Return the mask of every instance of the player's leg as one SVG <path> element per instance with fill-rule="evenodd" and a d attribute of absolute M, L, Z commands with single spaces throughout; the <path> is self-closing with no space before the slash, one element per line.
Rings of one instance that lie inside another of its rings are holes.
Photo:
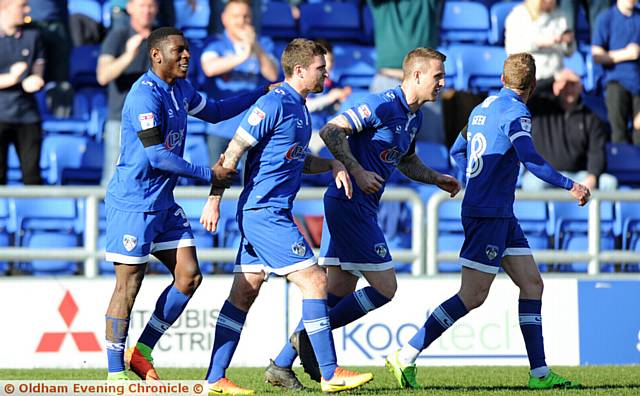
<path fill-rule="evenodd" d="M 333 339 L 331 331 L 326 300 L 327 286 L 327 280 L 326 273 L 319 266 L 315 265 L 305 269 L 289 273 L 286 277 L 299 287 L 303 296 L 302 318 L 322 374 L 321 387 L 323 392 L 332 393 L 356 388 L 370 381 L 374 377 L 369 373 L 361 374 L 349 371 L 338 367 Z"/>
<path fill-rule="evenodd" d="M 193 294 L 202 281 L 202 277 L 198 264 L 195 249 L 195 240 L 189 224 L 182 210 L 177 204 L 167 210 L 148 216 L 149 228 L 162 231 L 154 236 L 151 251 L 154 256 L 160 260 L 171 273 L 173 277 L 172 283 L 168 285 L 158 298 L 152 315 L 141 334 L 135 347 L 127 351 L 127 358 L 131 370 L 143 379 L 159 379 L 153 365 L 152 351 L 161 337 L 181 315 Z"/>

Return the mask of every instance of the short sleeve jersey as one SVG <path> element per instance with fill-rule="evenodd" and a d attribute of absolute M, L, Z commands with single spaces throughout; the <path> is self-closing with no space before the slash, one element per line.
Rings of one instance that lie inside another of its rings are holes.
<path fill-rule="evenodd" d="M 173 193 L 178 176 L 152 167 L 142 145 L 137 132 L 156 127 L 160 127 L 165 148 L 178 156 L 183 157 L 186 135 L 187 115 L 197 114 L 204 108 L 207 102 L 206 96 L 197 92 L 187 80 L 178 79 L 171 86 L 158 77 L 153 71 L 149 70 L 136 81 L 127 95 L 122 112 L 122 124 L 120 134 L 120 154 L 114 175 L 108 186 L 106 201 L 120 210 L 135 212 L 147 212 L 167 209 L 175 203 Z"/>
<path fill-rule="evenodd" d="M 474 109 L 469 117 L 467 131 L 467 166 L 466 173 L 468 180 L 462 206 L 462 215 L 472 217 L 512 217 L 514 196 L 519 167 L 519 161 L 512 142 L 519 138 L 531 138 L 531 116 L 527 107 L 517 94 L 504 87 L 497 95 L 490 96 Z"/>
<path fill-rule="evenodd" d="M 253 107 L 248 110 L 241 122 L 236 134 L 252 145 L 247 156 L 244 179 L 245 185 L 239 200 L 238 211 L 266 207 L 291 208 L 294 199 L 300 188 L 304 162 L 308 151 L 308 146 L 311 135 L 311 120 L 303 97 L 288 84 L 284 83 L 259 99 Z"/>
<path fill-rule="evenodd" d="M 367 96 L 363 101 L 342 114 L 349 122 L 354 132 L 348 139 L 350 149 L 355 158 L 366 170 L 375 172 L 387 181 L 397 166 L 402 157 L 413 154 L 415 150 L 415 136 L 420 128 L 422 121 L 422 112 L 413 113 L 409 107 L 400 86 L 384 92 Z M 380 198 L 383 192 L 384 187 L 374 194 L 365 194 L 354 182 L 352 200 L 357 201 L 373 210 L 377 211 Z M 335 188 L 335 183 L 331 183 L 326 194 L 336 198 L 345 198 L 344 190 Z"/>

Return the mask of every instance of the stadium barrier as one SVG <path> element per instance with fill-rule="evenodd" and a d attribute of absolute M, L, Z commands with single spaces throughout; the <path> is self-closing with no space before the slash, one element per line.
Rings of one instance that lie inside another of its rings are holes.
<path fill-rule="evenodd" d="M 101 187 L 47 186 L 25 186 L 20 188 L 10 187 L 0 187 L 0 198 L 72 198 L 85 199 L 85 212 L 84 243 L 83 247 L 58 249 L 53 248 L 39 249 L 16 247 L 0 247 L 0 260 L 23 261 L 42 259 L 52 259 L 84 261 L 84 274 L 88 279 L 98 276 L 97 261 L 104 259 L 104 251 L 97 248 L 98 230 L 98 209 L 100 200 L 104 199 L 105 190 Z M 438 273 L 437 262 L 442 261 L 457 261 L 458 251 L 441 252 L 437 251 L 438 221 L 438 208 L 441 203 L 450 199 L 448 193 L 438 192 L 432 195 L 426 206 L 426 215 L 428 220 L 425 226 L 425 204 L 414 190 L 407 188 L 387 188 L 381 199 L 410 202 L 412 206 L 412 249 L 397 249 L 391 251 L 395 261 L 402 262 L 412 262 L 412 275 L 434 275 Z M 601 251 L 599 246 L 600 236 L 600 204 L 603 200 L 618 201 L 640 201 L 640 191 L 593 192 L 591 203 L 588 207 L 589 219 L 588 232 L 589 244 L 587 252 L 575 252 L 555 250 L 540 250 L 532 251 L 537 261 L 546 262 L 568 263 L 582 261 L 589 262 L 588 273 L 592 275 L 600 273 L 600 262 L 640 262 L 640 252 L 617 250 Z M 546 190 L 541 192 L 516 192 L 516 200 L 534 200 L 572 201 L 571 197 L 564 190 Z M 234 261 L 237 251 L 232 248 L 214 248 L 212 249 L 198 249 L 198 258 L 203 261 Z M 180 187 L 175 190 L 175 198 L 202 198 L 203 202 L 209 191 L 208 187 Z M 322 199 L 325 188 L 302 188 L 296 199 Z M 231 188 L 225 194 L 224 199 L 238 199 L 241 189 Z M 461 193 L 454 199 L 462 199 Z"/>

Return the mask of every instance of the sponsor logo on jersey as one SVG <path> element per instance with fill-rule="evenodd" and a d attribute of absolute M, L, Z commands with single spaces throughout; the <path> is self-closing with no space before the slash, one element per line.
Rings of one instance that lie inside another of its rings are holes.
<path fill-rule="evenodd" d="M 296 143 L 292 146 L 291 146 L 285 155 L 286 160 L 292 161 L 293 160 L 304 161 L 304 160 L 306 156 L 306 151 L 305 147 L 302 146 L 297 143 Z"/>
<path fill-rule="evenodd" d="M 147 85 L 151 87 L 155 86 L 154 85 L 152 81 L 148 80 L 144 80 L 140 83 L 143 85 Z"/>
<path fill-rule="evenodd" d="M 498 253 L 498 247 L 494 245 L 487 245 L 485 249 L 485 253 L 487 257 L 489 260 L 493 260 L 497 257 Z"/>
<path fill-rule="evenodd" d="M 395 99 L 395 94 L 391 91 L 389 91 L 385 93 L 385 96 L 390 99 Z"/>
<path fill-rule="evenodd" d="M 377 255 L 384 258 L 387 254 L 387 250 L 388 252 L 386 245 L 383 243 L 379 243 L 374 246 L 374 249 Z"/>
<path fill-rule="evenodd" d="M 141 127 L 141 130 L 145 130 L 154 127 L 154 114 L 150 112 L 151 113 L 143 113 L 138 115 L 138 119 L 140 123 Z"/>
<path fill-rule="evenodd" d="M 365 104 L 358 106 L 357 110 L 361 118 L 365 119 L 372 115 L 371 114 L 369 107 Z"/>
<path fill-rule="evenodd" d="M 387 149 L 384 150 L 380 152 L 379 157 L 383 162 L 396 165 L 399 161 L 402 155 L 400 151 L 394 145 L 394 147 Z"/>
<path fill-rule="evenodd" d="M 168 150 L 172 150 L 176 147 L 181 143 L 183 134 L 183 130 L 181 130 L 177 132 L 175 131 L 170 131 L 167 135 L 165 139 L 165 146 Z"/>
<path fill-rule="evenodd" d="M 299 256 L 304 256 L 306 253 L 306 247 L 304 243 L 305 242 L 299 241 L 295 243 L 291 246 L 291 248 L 293 253 Z"/>
<path fill-rule="evenodd" d="M 528 132 L 530 132 L 532 127 L 532 123 L 530 118 L 523 117 L 521 118 L 520 119 L 520 123 L 523 131 Z"/>
<path fill-rule="evenodd" d="M 251 126 L 255 126 L 259 124 L 265 117 L 265 113 L 260 109 L 256 107 L 254 107 L 250 114 L 248 118 L 248 122 Z"/>
<path fill-rule="evenodd" d="M 283 89 L 279 88 L 275 88 L 277 89 L 274 89 L 274 92 L 281 95 L 285 95 L 286 93 Z"/>
<path fill-rule="evenodd" d="M 127 234 L 126 233 L 123 237 L 123 244 L 126 250 L 130 252 L 134 249 L 137 243 L 137 238 L 134 236 Z"/>

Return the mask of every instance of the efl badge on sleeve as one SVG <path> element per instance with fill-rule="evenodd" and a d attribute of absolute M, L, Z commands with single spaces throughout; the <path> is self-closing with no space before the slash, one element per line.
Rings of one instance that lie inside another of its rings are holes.
<path fill-rule="evenodd" d="M 494 245 L 487 245 L 485 251 L 485 253 L 487 257 L 490 261 L 494 260 L 497 257 L 498 253 L 498 247 Z"/>
<path fill-rule="evenodd" d="M 141 126 L 141 130 L 145 130 L 154 127 L 154 114 L 152 113 L 145 113 L 137 115 Z"/>
<path fill-rule="evenodd" d="M 532 127 L 532 123 L 530 118 L 521 117 L 520 120 L 521 126 L 523 131 L 528 132 L 530 132 Z"/>
<path fill-rule="evenodd" d="M 134 249 L 137 243 L 137 239 L 136 237 L 131 235 L 125 234 L 123 237 L 123 244 L 126 250 L 130 252 Z"/>
<path fill-rule="evenodd" d="M 367 105 L 365 104 L 363 104 L 358 107 L 358 112 L 361 117 L 361 118 L 365 119 L 371 116 L 371 112 Z"/>
<path fill-rule="evenodd" d="M 265 113 L 260 109 L 256 107 L 251 111 L 251 112 L 248 118 L 248 122 L 251 126 L 255 126 L 261 122 L 265 117 Z"/>

